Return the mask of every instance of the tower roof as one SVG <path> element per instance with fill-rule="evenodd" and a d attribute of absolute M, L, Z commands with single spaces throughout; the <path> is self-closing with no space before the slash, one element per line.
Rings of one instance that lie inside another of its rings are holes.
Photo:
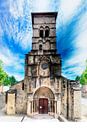
<path fill-rule="evenodd" d="M 34 22 L 34 17 L 36 16 L 40 16 L 40 17 L 44 16 L 51 17 L 49 16 L 54 16 L 56 20 L 58 12 L 33 12 L 31 13 L 32 17 L 32 25 Z"/>

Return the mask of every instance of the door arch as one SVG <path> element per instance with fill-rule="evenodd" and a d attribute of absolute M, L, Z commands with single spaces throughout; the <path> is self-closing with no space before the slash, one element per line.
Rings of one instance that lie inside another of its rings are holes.
<path fill-rule="evenodd" d="M 34 94 L 33 98 L 34 104 L 33 103 L 34 109 L 34 111 L 40 113 L 41 114 L 45 114 L 49 112 L 54 112 L 54 103 L 55 97 L 53 92 L 50 88 L 46 87 L 41 87 L 37 89 Z"/>

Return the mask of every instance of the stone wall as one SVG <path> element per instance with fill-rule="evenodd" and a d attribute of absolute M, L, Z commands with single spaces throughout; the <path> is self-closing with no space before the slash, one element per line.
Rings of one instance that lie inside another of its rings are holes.
<path fill-rule="evenodd" d="M 21 81 L 16 84 L 12 86 L 11 85 L 11 89 L 23 90 L 22 89 L 22 85 L 24 81 L 23 80 Z"/>
<path fill-rule="evenodd" d="M 12 115 L 15 114 L 15 93 L 8 93 L 7 101 L 6 110 L 6 111 L 8 115 Z"/>
<path fill-rule="evenodd" d="M 4 108 L 5 106 L 5 94 L 3 93 L 4 94 L 0 93 L 0 109 Z"/>
<path fill-rule="evenodd" d="M 70 81 L 70 86 L 69 91 L 70 89 L 69 94 L 69 118 L 70 120 L 74 120 L 74 121 L 81 118 L 81 90 L 79 86 L 79 82 L 74 81 Z"/>
<path fill-rule="evenodd" d="M 47 24 L 51 23 L 54 24 L 55 22 L 55 17 L 54 16 L 52 17 L 47 17 L 43 16 L 45 17 L 41 16 L 43 17 L 36 16 L 38 17 L 34 17 L 34 24 L 39 24 L 39 25 L 43 23 Z"/>
<path fill-rule="evenodd" d="M 61 91 L 61 111 L 65 118 L 67 118 L 67 80 L 63 78 L 62 80 Z"/>
<path fill-rule="evenodd" d="M 87 85 L 83 85 L 82 88 L 81 92 L 82 90 L 82 97 L 87 98 Z"/>
<path fill-rule="evenodd" d="M 74 120 L 82 118 L 81 117 L 81 93 L 80 89 L 74 89 L 74 100 L 73 111 L 74 109 L 73 118 Z"/>
<path fill-rule="evenodd" d="M 23 113 L 21 114 L 26 113 L 27 109 L 27 97 L 26 93 L 22 90 L 17 90 L 16 104 L 16 113 Z"/>

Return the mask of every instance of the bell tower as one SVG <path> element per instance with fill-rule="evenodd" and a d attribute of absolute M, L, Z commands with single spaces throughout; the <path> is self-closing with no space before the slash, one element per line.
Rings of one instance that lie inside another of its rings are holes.
<path fill-rule="evenodd" d="M 33 88 L 44 86 L 55 86 L 55 84 L 57 84 L 58 79 L 61 75 L 61 59 L 59 54 L 57 54 L 56 43 L 56 23 L 57 13 L 55 12 L 51 12 L 49 13 L 32 13 L 32 28 L 33 32 L 32 41 L 32 50 L 27 55 L 26 53 L 25 68 L 25 88 L 29 91 Z"/>
<path fill-rule="evenodd" d="M 56 48 L 56 20 L 57 14 L 56 12 L 54 13 L 32 13 L 32 24 L 33 30 L 32 45 L 32 50 L 37 51 L 38 55 L 40 55 L 38 54 L 42 55 L 50 53 L 51 55 L 51 52 L 55 52 Z"/>

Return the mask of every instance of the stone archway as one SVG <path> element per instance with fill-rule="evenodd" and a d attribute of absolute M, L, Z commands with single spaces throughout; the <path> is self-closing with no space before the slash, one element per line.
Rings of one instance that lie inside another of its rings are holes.
<path fill-rule="evenodd" d="M 55 100 L 55 96 L 53 92 L 50 88 L 46 87 L 41 87 L 39 88 L 35 91 L 35 92 L 33 96 L 33 112 L 35 113 L 46 114 L 52 112 L 50 113 L 54 113 L 55 109 L 54 111 L 55 107 L 54 109 Z"/>

